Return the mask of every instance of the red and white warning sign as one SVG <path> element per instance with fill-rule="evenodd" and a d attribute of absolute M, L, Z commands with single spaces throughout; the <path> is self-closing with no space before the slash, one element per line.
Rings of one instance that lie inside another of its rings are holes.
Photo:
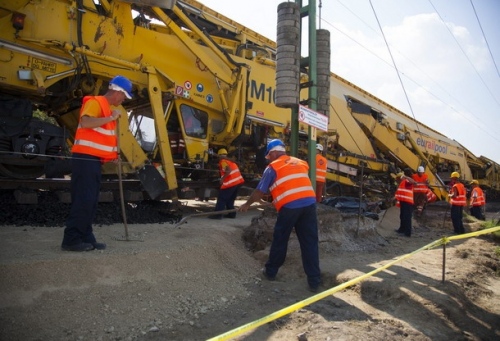
<path fill-rule="evenodd" d="M 184 88 L 187 90 L 191 90 L 192 86 L 192 83 L 190 81 L 186 81 L 184 84 Z"/>
<path fill-rule="evenodd" d="M 304 111 L 300 110 L 302 111 L 299 111 L 299 116 L 298 120 L 301 122 L 304 122 L 306 119 Z"/>
<path fill-rule="evenodd" d="M 302 105 L 299 105 L 298 118 L 299 122 L 302 122 L 325 132 L 329 131 L 328 130 L 328 117 L 320 113 Z"/>
<path fill-rule="evenodd" d="M 179 86 L 177 86 L 175 91 L 176 95 L 181 96 L 183 95 L 183 91 L 184 91 L 183 87 Z"/>

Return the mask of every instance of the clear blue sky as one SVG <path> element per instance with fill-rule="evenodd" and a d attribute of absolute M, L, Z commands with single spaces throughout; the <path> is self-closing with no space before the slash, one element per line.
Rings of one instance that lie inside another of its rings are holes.
<path fill-rule="evenodd" d="M 500 125 L 500 37 L 500 0 L 370 0 L 316 0 L 318 17 L 317 26 L 330 31 L 332 60 L 331 71 L 362 88 L 450 138 L 458 141 L 477 156 L 484 155 L 500 164 L 500 133 L 496 133 Z M 247 2 L 228 0 L 198 0 L 203 4 L 271 39 L 276 40 L 277 5 L 286 1 L 267 0 L 254 0 Z M 404 86 L 400 82 L 379 27 L 379 23 L 388 43 Z"/>

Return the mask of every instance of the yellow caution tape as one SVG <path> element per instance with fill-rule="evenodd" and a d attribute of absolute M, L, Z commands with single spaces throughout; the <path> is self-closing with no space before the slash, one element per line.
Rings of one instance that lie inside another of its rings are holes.
<path fill-rule="evenodd" d="M 396 259 L 381 267 L 327 290 L 310 297 L 306 299 L 256 320 L 217 336 L 209 339 L 206 341 L 217 341 L 228 340 L 254 329 L 267 323 L 282 317 L 320 300 L 326 297 L 345 289 L 364 280 L 369 277 L 388 268 L 393 265 L 398 263 L 424 250 L 429 250 L 454 240 L 476 237 L 480 235 L 492 233 L 500 230 L 500 226 L 495 227 L 474 232 L 442 238 L 426 245 L 410 253 L 404 255 Z"/>

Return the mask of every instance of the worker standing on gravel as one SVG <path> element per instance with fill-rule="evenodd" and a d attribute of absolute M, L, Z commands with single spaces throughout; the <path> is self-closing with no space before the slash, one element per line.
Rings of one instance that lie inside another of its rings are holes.
<path fill-rule="evenodd" d="M 218 150 L 220 178 L 220 186 L 216 204 L 215 211 L 229 210 L 234 209 L 234 203 L 237 196 L 238 190 L 245 181 L 236 163 L 228 159 L 228 152 L 224 147 Z M 225 218 L 236 218 L 236 212 L 225 214 Z M 214 219 L 222 219 L 223 215 L 212 215 L 207 218 Z"/>
<path fill-rule="evenodd" d="M 316 147 L 317 154 L 316 155 L 316 202 L 320 203 L 323 198 L 323 194 L 326 181 L 327 163 L 327 159 L 322 155 L 323 151 L 323 147 L 321 144 L 317 144 Z"/>
<path fill-rule="evenodd" d="M 403 234 L 407 237 L 411 237 L 412 229 L 412 217 L 414 201 L 414 187 L 415 181 L 411 177 L 412 173 L 410 169 L 405 169 L 405 173 L 400 173 L 396 175 L 396 178 L 399 182 L 399 184 L 395 194 L 395 197 L 400 208 L 400 227 L 395 231 L 398 233 Z"/>
<path fill-rule="evenodd" d="M 265 194 L 270 192 L 273 199 L 273 204 L 279 213 L 274 228 L 273 238 L 268 259 L 262 271 L 264 276 L 269 280 L 274 280 L 286 257 L 289 238 L 294 227 L 301 248 L 303 268 L 306 273 L 310 291 L 317 292 L 321 281 L 319 262 L 319 249 L 316 204 L 316 195 L 308 175 L 309 166 L 305 161 L 286 155 L 285 145 L 280 139 L 274 139 L 267 144 L 266 157 L 270 162 L 256 188 L 252 193 L 246 203 L 241 206 L 239 210 L 243 212 L 247 211 L 251 204 L 262 199 Z"/>
<path fill-rule="evenodd" d="M 463 222 L 463 209 L 466 204 L 466 191 L 464 185 L 459 181 L 460 175 L 458 172 L 452 172 L 451 176 L 451 180 L 449 184 L 451 187 L 449 194 L 450 201 L 451 205 L 451 216 L 452 222 L 454 229 L 454 234 L 461 234 L 465 233 Z"/>
<path fill-rule="evenodd" d="M 101 250 L 106 248 L 106 244 L 97 242 L 93 233 L 92 224 L 96 214 L 101 182 L 101 165 L 106 162 L 115 161 L 119 158 L 117 151 L 116 121 L 120 116 L 120 111 L 111 107 L 121 105 L 125 98 L 131 99 L 132 83 L 126 78 L 122 76 L 116 76 L 109 83 L 109 88 L 103 96 L 87 96 L 83 98 L 83 103 L 80 113 L 80 120 L 75 136 L 75 140 L 72 150 L 71 201 L 71 209 L 67 219 L 61 248 L 66 251 L 89 251 L 95 249 Z"/>
<path fill-rule="evenodd" d="M 479 186 L 479 182 L 476 180 L 472 180 L 471 183 L 472 187 L 470 203 L 470 214 L 480 220 L 485 220 L 484 212 L 485 202 L 486 204 L 485 197 L 483 190 Z"/>

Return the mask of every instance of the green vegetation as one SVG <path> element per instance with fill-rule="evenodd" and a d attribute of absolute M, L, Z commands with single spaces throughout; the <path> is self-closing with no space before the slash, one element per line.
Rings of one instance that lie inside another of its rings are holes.
<path fill-rule="evenodd" d="M 487 220 L 481 223 L 481 229 L 486 229 L 490 228 L 495 227 L 497 226 L 496 221 L 492 219 L 493 220 Z"/>
<path fill-rule="evenodd" d="M 496 227 L 498 226 L 498 220 L 495 220 L 491 219 L 493 220 L 488 220 L 484 222 L 481 223 L 481 229 L 486 229 Z M 491 233 L 493 240 L 498 241 L 500 241 L 500 231 L 496 231 Z M 495 252 L 498 254 L 496 250 Z"/>
<path fill-rule="evenodd" d="M 44 121 L 58 126 L 57 122 L 56 121 L 53 117 L 49 117 L 46 112 L 39 109 L 37 109 L 33 111 L 33 117 L 36 118 L 41 119 L 39 120 Z"/>

